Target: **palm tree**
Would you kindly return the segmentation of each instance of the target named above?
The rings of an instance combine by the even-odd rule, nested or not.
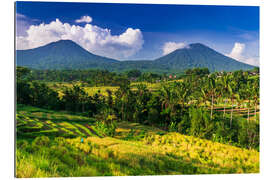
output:
[[[207,86],[208,87],[211,98],[211,113],[210,117],[212,121],[213,112],[214,100],[216,95],[217,87],[216,81],[217,83],[216,77],[213,73],[208,79]]]
[[[150,99],[150,95],[151,95],[148,89],[147,90],[147,86],[143,84],[139,84],[138,86],[137,84],[137,91],[134,92],[136,96],[135,102],[136,104],[134,108],[134,110],[133,119],[137,122],[143,123],[146,119],[147,113],[147,103]]]
[[[229,77],[225,72],[221,79],[221,83],[222,87],[223,87],[221,91],[222,91],[222,97],[226,98],[225,99],[224,108],[223,112],[224,111],[223,117],[225,117],[226,111],[225,104],[226,106],[227,98],[229,90],[228,87],[229,89]]]
[[[248,108],[247,118],[247,122],[249,122],[250,116],[250,109],[251,101],[251,97],[253,93],[253,89],[252,85],[250,81],[248,81],[245,87],[245,93],[246,97],[248,100],[247,108]]]
[[[180,82],[175,84],[175,88],[174,89],[176,90],[175,95],[177,99],[175,100],[182,106],[180,107],[184,108],[184,104],[187,102],[190,95],[190,88],[189,88],[187,83],[183,82]]]
[[[254,80],[252,87],[252,94],[254,101],[253,101],[255,108],[255,121],[257,117],[257,105],[259,98],[259,78],[258,78]]]
[[[176,93],[176,88],[173,88],[168,85],[165,85],[163,84],[161,89],[159,93],[160,94],[161,106],[161,110],[163,115],[165,115],[166,123],[168,124],[170,121],[170,119],[175,112],[175,107],[178,102],[177,91]]]
[[[232,105],[231,109],[230,124],[230,129],[232,125],[233,112],[234,100],[237,96],[238,96],[240,95],[236,94],[235,87],[236,89],[236,82],[234,81],[230,81],[230,84],[228,85],[228,89],[231,99],[231,107]]]
[[[172,99],[172,92],[168,85],[165,85],[163,84],[160,91],[160,96],[162,104],[161,108],[162,110],[167,109],[170,105],[170,103]]]
[[[113,104],[112,91],[110,89],[106,89],[106,91],[108,95],[107,102],[110,108],[112,108]]]
[[[129,95],[131,95],[131,93],[130,86],[127,84],[121,84],[120,88],[117,90],[115,94],[117,99],[115,100],[120,103],[121,107],[121,112],[122,118],[121,116],[122,120],[126,120],[127,118],[126,119],[127,115],[126,112],[127,106],[129,99]]]
[[[207,78],[205,76],[203,79],[202,77],[201,86],[199,98],[201,102],[202,101],[204,107],[206,107],[206,104],[209,97],[209,92],[208,92],[209,90],[207,86],[206,87],[207,82]]]

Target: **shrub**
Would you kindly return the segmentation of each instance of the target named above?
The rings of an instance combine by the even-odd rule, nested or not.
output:
[[[17,141],[17,148],[24,149],[30,144],[25,140],[19,140],[21,141]]]
[[[96,124],[97,130],[103,134],[104,135],[113,137],[115,134],[116,126],[115,122],[107,123],[99,121],[97,121]]]
[[[148,115],[148,120],[150,124],[157,124],[159,121],[160,115],[157,109],[151,108],[150,109]]]
[[[173,122],[172,121],[169,125],[168,130],[170,132],[176,132],[177,130],[177,123]]]
[[[101,132],[103,134],[107,136],[113,136],[115,135],[116,125],[116,116],[109,110],[111,109],[105,109],[99,114],[94,117],[97,119],[96,124],[97,130]]]
[[[35,138],[32,144],[38,146],[48,146],[50,143],[50,139],[46,136],[39,136]]]

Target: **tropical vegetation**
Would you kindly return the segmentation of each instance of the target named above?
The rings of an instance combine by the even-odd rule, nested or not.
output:
[[[211,72],[206,68],[187,69],[184,74],[158,74],[147,72],[142,72],[137,69],[130,70],[122,73],[117,73],[101,70],[37,70],[24,67],[16,67],[17,93],[17,104],[16,129],[17,135],[16,152],[16,176],[23,177],[93,176],[108,175],[150,175],[173,174],[232,173],[259,173],[260,132],[259,111],[260,94],[259,89],[259,69],[244,71],[240,70],[232,72]]]

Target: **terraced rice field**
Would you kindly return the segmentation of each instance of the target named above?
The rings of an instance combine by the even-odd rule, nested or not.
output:
[[[48,111],[41,109],[37,108],[29,107],[30,108],[18,109],[16,117],[17,123],[17,135],[20,139],[20,137],[27,137],[32,138],[36,137],[40,135],[52,136],[75,137],[79,136],[84,137],[91,136],[95,134],[92,128],[95,119],[85,117],[83,116],[67,114],[68,113],[60,113],[52,111]]]
[[[106,90],[108,89],[112,91],[113,93],[117,91],[119,87],[117,86],[107,86],[91,87],[85,86],[84,89],[88,94],[92,96],[97,93],[99,93],[105,96],[107,96],[107,94]],[[63,95],[63,92],[65,88],[72,88],[72,83],[66,83],[50,82],[45,83],[51,88],[57,91],[58,91],[60,97],[64,96]],[[136,90],[137,89],[136,86],[140,84],[146,85],[149,90],[151,91],[155,91],[159,89],[161,85],[161,83],[157,83],[139,82],[134,82],[132,83],[131,84],[131,88],[132,90]],[[75,82],[74,85],[81,85],[81,83],[79,82]]]
[[[100,133],[95,127],[95,120],[78,114],[70,114],[67,112],[59,112],[46,110],[29,106],[21,106],[19,105],[17,109],[17,132],[16,167],[16,177],[62,177],[71,176],[75,177],[88,176],[107,176],[142,175],[164,175],[187,174],[207,174],[230,173],[259,173],[259,151],[244,149],[211,141],[177,133],[170,133],[154,127],[142,125],[137,123],[123,122],[118,122],[115,136],[111,137],[107,137]]]

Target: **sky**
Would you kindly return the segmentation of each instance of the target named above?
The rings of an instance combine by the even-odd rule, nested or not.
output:
[[[178,49],[187,47],[191,43],[202,43],[211,48],[225,55],[242,62],[254,65],[259,65],[259,7],[253,6],[217,6],[195,5],[169,5],[135,4],[74,3],[54,2],[16,2],[16,49],[29,49],[38,47],[63,39],[68,39],[72,40],[90,52],[95,54],[120,60],[153,60]]]

